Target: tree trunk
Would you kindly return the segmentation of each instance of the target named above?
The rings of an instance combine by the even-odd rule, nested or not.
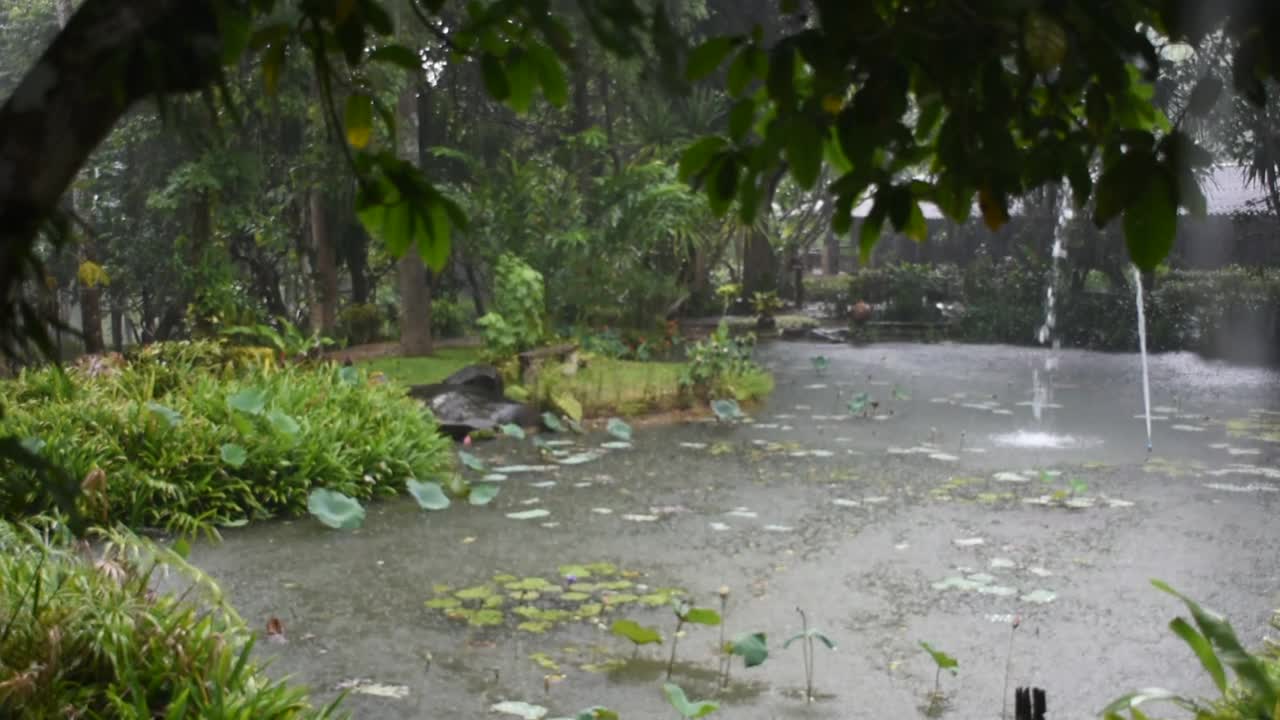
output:
[[[411,356],[429,355],[434,351],[431,330],[431,294],[425,265],[416,247],[410,247],[398,264],[397,272],[400,295],[400,343],[402,355]],[[432,120],[429,89],[410,85],[401,95],[399,101],[400,127],[413,128],[415,112],[419,126],[418,133],[407,132],[399,145],[402,156],[410,158],[417,156],[420,166],[425,149],[430,146],[428,138],[424,138],[426,127]]]
[[[772,247],[767,236],[753,228],[748,233],[743,260],[743,295],[749,299],[757,292],[777,291],[778,286],[778,265],[777,256]]]
[[[369,238],[363,227],[357,219],[351,219],[346,223],[341,245],[343,260],[347,267],[351,281],[352,303],[363,304],[370,302],[371,294],[368,259]]]
[[[338,279],[336,254],[325,205],[325,197],[319,189],[313,189],[309,194],[310,231],[312,256],[314,261],[312,279],[314,287],[311,311],[312,328],[324,335],[331,335],[336,323],[338,299]]]
[[[58,202],[89,156],[129,107],[143,98],[202,89],[219,76],[222,46],[212,0],[85,0],[0,109],[0,269],[0,327],[21,327],[15,303],[23,275],[36,266],[32,248],[40,225],[56,214]]]
[[[116,352],[123,352],[124,344],[124,312],[120,298],[114,298],[112,303],[110,315],[111,327],[112,349]]]

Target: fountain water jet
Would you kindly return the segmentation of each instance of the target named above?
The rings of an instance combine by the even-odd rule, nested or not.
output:
[[[1133,265],[1133,273],[1135,281],[1139,339],[1142,373],[1144,408],[1144,416],[1146,424],[1147,442],[1147,450],[1149,454],[1152,450],[1152,437],[1150,391],[1146,341],[1145,314],[1143,300],[1143,289],[1141,273],[1137,267]]]

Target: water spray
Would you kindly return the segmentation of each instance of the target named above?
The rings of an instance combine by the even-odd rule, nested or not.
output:
[[[1144,412],[1146,427],[1148,456],[1152,451],[1153,447],[1152,438],[1150,391],[1146,338],[1145,316],[1143,298],[1143,289],[1141,273],[1137,267],[1133,265],[1133,273],[1135,281],[1137,314],[1142,373]]]

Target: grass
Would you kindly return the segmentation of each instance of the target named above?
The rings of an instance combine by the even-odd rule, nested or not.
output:
[[[481,358],[482,349],[478,347],[439,348],[432,356],[410,357],[379,357],[358,364],[371,372],[377,371],[384,373],[387,377],[405,385],[417,385],[438,383],[453,373],[469,365],[483,362]]]
[[[573,376],[566,376],[554,365],[544,367],[535,386],[528,389],[532,398],[546,398],[553,394],[570,393],[580,402],[587,417],[611,414],[633,415],[676,408],[687,402],[678,382],[686,364],[675,362],[644,362],[595,356]],[[360,364],[365,369],[382,372],[390,379],[405,385],[435,384],[465,366],[483,361],[480,348],[447,348],[427,357],[387,357],[374,359]],[[737,400],[745,402],[763,397],[773,390],[772,376],[762,372],[749,374],[730,382]]]

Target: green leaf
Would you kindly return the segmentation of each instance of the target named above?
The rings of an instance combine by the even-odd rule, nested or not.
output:
[[[375,50],[370,54],[368,59],[373,62],[379,62],[398,66],[410,72],[419,73],[423,72],[423,61],[421,56],[416,52],[405,46],[392,44],[384,46]]]
[[[515,424],[505,424],[500,426],[499,430],[505,435],[520,440],[525,439],[526,434],[523,428]]]
[[[164,419],[166,423],[169,427],[175,427],[181,423],[182,419],[181,415],[173,409],[150,400],[146,405],[148,410]]]
[[[739,419],[744,416],[736,400],[729,398],[724,399],[716,399],[711,401],[710,406],[718,421],[726,421]]]
[[[521,52],[509,54],[506,70],[510,91],[507,102],[516,113],[526,113],[531,106],[536,75],[532,62],[527,53]]]
[[[864,266],[869,262],[871,254],[881,235],[885,213],[884,206],[878,198],[873,204],[872,209],[863,220],[859,230],[859,251],[860,261]]]
[[[467,468],[480,472],[487,472],[487,466],[483,461],[476,456],[466,451],[460,450],[457,453],[459,461]]]
[[[405,482],[408,491],[422,509],[434,511],[446,509],[451,505],[451,501],[437,482],[425,482],[410,478]]]
[[[316,488],[310,493],[308,499],[308,511],[321,522],[327,526],[336,529],[355,529],[360,527],[365,517],[365,511],[359,502],[339,492],[323,488]]]
[[[1056,68],[1062,63],[1066,53],[1068,41],[1065,30],[1055,19],[1041,12],[1031,12],[1027,16],[1023,39],[1024,47],[1033,68],[1038,72],[1047,72]]]
[[[935,649],[928,642],[920,641],[920,645],[931,657],[937,666],[941,669],[951,670],[954,674],[958,666],[958,662],[955,658],[940,650]]]
[[[504,101],[511,96],[511,86],[506,71],[503,67],[501,60],[496,56],[487,52],[481,55],[480,62],[483,81],[487,91],[495,100]]]
[[[564,432],[568,429],[565,426],[557,416],[550,412],[544,412],[541,417],[543,423],[547,429],[553,432]]]
[[[222,61],[224,65],[231,65],[236,63],[248,46],[250,40],[251,20],[249,13],[237,9],[229,4],[217,4],[216,9],[216,16],[218,27],[218,33],[223,42],[222,53]]]
[[[724,61],[730,52],[742,42],[741,37],[717,36],[704,42],[692,50],[689,55],[686,72],[686,78],[693,83],[713,73]]]
[[[756,114],[756,102],[750,98],[745,98],[736,102],[729,112],[729,136],[736,141],[742,140],[751,129]]]
[[[1096,206],[1094,216],[1094,224],[1101,228],[1128,207],[1136,198],[1137,193],[1149,183],[1149,178],[1159,170],[1153,156],[1148,152],[1129,152],[1110,164],[1103,172],[1096,185]]]
[[[354,367],[342,367],[338,372],[338,377],[341,383],[351,386],[359,385],[361,379],[359,371]]]
[[[630,425],[618,418],[610,418],[607,423],[606,429],[609,434],[623,441],[630,441],[632,438],[632,429]]]
[[[730,648],[731,653],[743,658],[745,666],[749,668],[757,666],[765,662],[768,656],[766,633],[748,633],[737,636],[732,642]]]
[[[264,410],[266,402],[266,396],[265,391],[258,389],[244,389],[227,397],[227,403],[229,408],[252,415],[260,415]]]
[[[476,483],[471,486],[468,495],[468,500],[471,505],[480,506],[486,505],[496,498],[500,490],[500,486],[492,483]]]
[[[607,708],[597,706],[580,711],[576,715],[574,720],[619,720],[619,714]]]
[[[301,430],[299,423],[291,416],[277,409],[274,409],[267,413],[266,417],[269,423],[276,432],[290,437],[298,435]]]
[[[719,709],[719,703],[712,701],[690,701],[683,689],[672,683],[665,683],[663,687],[664,692],[670,704],[686,719],[691,719],[704,717]]]
[[[529,57],[535,68],[537,77],[544,96],[550,104],[556,107],[562,107],[568,102],[568,86],[564,69],[559,59],[554,52],[548,47],[539,43],[532,43],[528,49]]]
[[[1180,696],[1168,690],[1157,688],[1147,688],[1133,693],[1127,694],[1111,702],[1102,712],[1107,717],[1120,717],[1119,713],[1125,710],[1131,710],[1149,701],[1168,701],[1191,704]]]
[[[715,610],[708,608],[693,607],[684,612],[682,616],[684,621],[688,623],[697,624],[708,626],[718,626],[721,622],[721,617]]]
[[[637,645],[656,644],[663,644],[662,636],[656,629],[642,625],[630,619],[619,619],[612,623],[610,630],[613,635],[624,638]]]
[[[791,124],[787,132],[786,157],[791,169],[792,176],[800,187],[807,190],[813,187],[821,171],[823,151],[823,138],[818,129],[810,123],[798,120]]]
[[[835,642],[823,633],[817,630],[810,630],[809,633],[823,643],[830,650],[835,650],[837,646]]]
[[[1146,178],[1146,186],[1124,212],[1124,229],[1126,245],[1132,262],[1144,271],[1152,271],[1171,251],[1175,239],[1177,214],[1173,187],[1164,173],[1155,173]]]
[[[190,543],[185,537],[179,537],[173,542],[172,549],[181,559],[188,559],[190,552]]]
[[[1263,663],[1243,647],[1229,622],[1217,615],[1207,611],[1194,601],[1172,589],[1169,585],[1157,580],[1151,580],[1154,586],[1180,599],[1191,612],[1198,628],[1218,652],[1219,658],[1234,670],[1241,685],[1254,696],[1255,702],[1270,713],[1280,700],[1277,696],[1277,687],[1272,682]]]
[[[712,158],[729,144],[724,138],[717,136],[709,136],[701,139],[686,149],[680,159],[678,170],[678,176],[681,181],[688,182],[693,178],[706,170]]]
[[[1170,629],[1185,641],[1197,656],[1205,669],[1210,675],[1220,692],[1225,692],[1227,688],[1225,672],[1210,642],[1181,617],[1173,619],[1170,624]]]
[[[248,455],[246,449],[238,444],[229,443],[221,446],[220,455],[223,462],[235,468],[241,468],[247,460]]]

